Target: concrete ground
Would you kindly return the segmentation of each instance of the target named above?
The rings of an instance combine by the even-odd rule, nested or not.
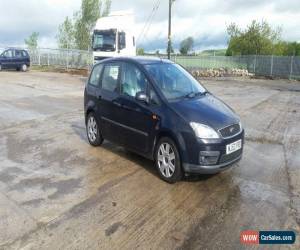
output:
[[[83,91],[85,78],[56,73],[44,73],[31,71],[26,73],[14,72],[0,72],[0,249],[175,249],[230,249],[257,248],[257,246],[242,246],[239,238],[241,230],[294,230],[298,236],[296,244],[289,246],[266,246],[271,249],[299,249],[300,201],[300,84],[281,80],[274,81],[241,79],[205,80],[204,84],[208,89],[233,107],[242,118],[246,132],[246,140],[243,159],[234,168],[213,176],[193,176],[173,185],[168,184],[159,179],[152,162],[108,142],[97,148],[90,147],[86,139],[83,111]]]

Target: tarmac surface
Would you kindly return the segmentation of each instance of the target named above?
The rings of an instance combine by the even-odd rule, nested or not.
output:
[[[239,236],[242,230],[295,230],[297,242],[293,245],[266,245],[263,249],[299,249],[300,207],[300,83],[283,80],[218,79],[204,80],[203,84],[213,93],[234,108],[241,117],[246,131],[246,140],[243,159],[231,169],[213,176],[190,176],[172,186],[159,179],[152,162],[106,141],[102,147],[94,148],[89,145],[86,137],[83,110],[83,91],[86,78],[59,73],[45,73],[34,71],[24,73],[1,71],[0,76],[0,249],[190,249],[258,249],[255,245],[251,246],[241,245]]]

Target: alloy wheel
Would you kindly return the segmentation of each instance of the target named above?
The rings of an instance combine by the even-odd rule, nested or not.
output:
[[[97,125],[95,118],[92,116],[90,116],[88,120],[87,128],[88,130],[88,136],[91,142],[95,142],[96,141],[98,132]]]
[[[175,162],[176,160],[175,153],[172,147],[169,143],[165,142],[161,144],[158,150],[157,157],[157,161],[159,169],[161,173],[164,177],[169,178],[174,174],[175,170]]]

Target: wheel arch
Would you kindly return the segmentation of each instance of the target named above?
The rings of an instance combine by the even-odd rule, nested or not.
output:
[[[166,137],[167,137],[173,140],[177,147],[178,151],[181,160],[182,162],[183,157],[182,146],[185,147],[185,146],[181,144],[185,142],[179,138],[173,132],[169,130],[161,130],[156,136],[153,145],[152,153],[152,157],[155,161],[155,154],[157,146],[158,143],[161,138]]]

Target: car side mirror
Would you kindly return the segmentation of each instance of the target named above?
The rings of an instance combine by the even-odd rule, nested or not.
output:
[[[147,103],[147,104],[149,103],[149,99],[145,92],[141,91],[139,92],[137,92],[135,97],[136,99],[137,100],[141,102]]]

